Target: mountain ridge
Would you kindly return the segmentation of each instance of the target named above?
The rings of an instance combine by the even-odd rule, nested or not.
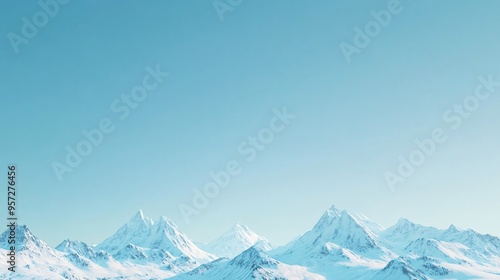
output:
[[[217,256],[200,248],[166,216],[161,216],[155,221],[149,218],[140,210],[112,235],[96,246],[91,246],[81,241],[66,239],[54,248],[39,239],[24,224],[16,227],[19,249],[17,257],[21,265],[16,273],[0,272],[0,278],[27,279],[48,277],[52,279],[85,279],[108,278],[133,279],[228,279],[329,279],[500,279],[500,238],[487,234],[481,234],[471,229],[462,230],[451,224],[446,230],[420,225],[403,218],[390,228],[384,228],[362,214],[353,214],[345,210],[339,210],[333,206],[326,210],[311,229],[284,246],[273,248],[264,237],[256,234],[247,226],[239,222],[215,240],[215,246],[236,243],[225,250],[233,253],[230,257]],[[6,261],[9,229],[0,235],[0,261]]]

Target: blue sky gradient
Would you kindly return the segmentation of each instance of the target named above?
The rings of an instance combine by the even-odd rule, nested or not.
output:
[[[363,213],[387,227],[402,217],[424,224],[447,228],[450,224],[500,236],[500,226],[497,221],[500,174],[500,127],[500,88],[463,122],[461,129],[453,130],[443,120],[444,113],[473,93],[481,76],[500,80],[500,45],[498,13],[500,1],[482,1],[480,5],[472,1],[401,1],[402,12],[392,16],[391,22],[348,64],[339,46],[341,42],[353,43],[355,26],[362,28],[373,19],[369,11],[386,9],[388,1],[244,1],[220,20],[211,1],[70,1],[16,53],[7,36],[10,32],[21,33],[24,17],[30,18],[41,9],[37,2],[1,2],[0,87],[2,102],[0,168],[14,162],[19,168],[19,217],[37,236],[54,246],[67,237],[96,244],[110,235],[139,209],[155,219],[164,213],[194,240],[209,241],[240,220],[278,246],[310,229],[325,210],[332,205]],[[274,109],[285,107],[297,117],[252,161],[244,165],[241,173],[189,223],[185,223],[179,210],[179,203],[190,203],[194,188],[201,188],[210,181],[209,172],[222,170],[230,159],[243,159],[237,149],[239,144],[269,125]],[[428,138],[435,127],[445,128],[449,139],[392,193],[384,177],[385,172],[397,170],[399,155],[407,156],[415,148],[414,139]],[[74,147],[83,139],[82,130],[96,129],[103,118],[111,119],[116,128],[60,183],[51,165],[55,161],[64,162],[67,145]],[[142,82],[148,67],[158,65],[170,75],[122,120],[109,108],[113,101]]]

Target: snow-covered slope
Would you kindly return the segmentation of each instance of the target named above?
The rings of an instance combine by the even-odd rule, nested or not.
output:
[[[200,247],[206,251],[218,256],[228,258],[233,258],[249,248],[255,245],[264,251],[268,251],[273,248],[267,239],[257,234],[245,225],[239,222],[228,231],[208,244],[200,244]]]
[[[231,260],[225,259],[220,259],[216,261],[199,267],[190,272],[173,277],[172,280],[182,280],[221,279],[255,280],[256,279],[265,280],[287,279],[294,280],[322,280],[327,279],[320,275],[309,272],[305,267],[289,265],[280,262],[266,255],[264,251],[257,247],[253,246]]]

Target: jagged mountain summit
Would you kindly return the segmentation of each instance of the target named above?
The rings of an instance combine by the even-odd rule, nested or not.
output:
[[[267,239],[255,233],[248,227],[240,222],[238,222],[229,230],[208,244],[199,244],[204,250],[220,257],[229,258],[233,258],[254,245],[267,252],[273,248]]]
[[[62,242],[54,248],[58,251],[72,255],[77,256],[81,256],[86,258],[94,263],[103,264],[107,262],[112,259],[110,254],[101,250],[97,250],[85,243],[81,241],[75,241],[67,239]]]
[[[322,216],[313,228],[297,239],[282,247],[268,252],[271,256],[285,263],[305,266],[313,269],[312,271],[327,276],[327,279],[335,279],[333,275],[339,274],[343,275],[345,269],[355,267],[359,274],[382,268],[388,261],[397,256],[379,244],[376,233],[372,228],[382,229],[382,227],[373,222],[366,224],[367,217],[362,219],[358,218],[344,210],[340,211],[333,206],[322,215]]]
[[[285,246],[274,251],[276,253],[295,259],[304,259],[303,256],[312,254],[315,255],[319,252],[325,253],[330,250],[342,249],[349,250],[352,254],[367,255],[382,259],[384,258],[386,253],[380,246],[377,241],[377,235],[366,225],[360,220],[345,210],[341,211],[336,209],[334,206],[326,211],[313,228],[313,229],[303,235]]]
[[[98,249],[108,252],[113,255],[117,254],[130,244],[137,247],[152,249],[162,249],[168,252],[175,257],[185,257],[196,261],[202,263],[215,260],[216,257],[198,248],[185,234],[181,232],[173,222],[164,216],[160,217],[156,222],[145,216],[141,210],[135,216],[131,218],[129,222],[122,226],[117,232],[97,246]]]
[[[385,229],[364,215],[351,213],[331,207],[319,219],[313,228],[284,246],[272,249],[266,239],[256,234],[247,227],[239,223],[211,243],[211,253],[199,247],[177,228],[173,222],[164,216],[155,221],[149,219],[140,211],[111,236],[96,246],[90,246],[82,241],[64,240],[54,249],[38,238],[25,226],[17,226],[16,239],[18,267],[15,273],[0,271],[0,279],[171,279],[201,280],[236,279],[246,280],[261,279],[343,279],[500,279],[500,238],[491,235],[478,233],[470,229],[462,230],[452,226],[444,230],[416,224],[406,219],[400,219],[395,225]],[[0,261],[5,263],[9,248],[8,239],[10,233],[8,229],[0,237]]]

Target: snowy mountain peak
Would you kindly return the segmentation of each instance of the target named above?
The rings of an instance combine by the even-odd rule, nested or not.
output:
[[[341,216],[341,211],[338,210],[333,206],[327,210],[326,211],[322,216],[317,223],[314,228],[318,229],[319,230],[327,226],[332,223],[333,220],[335,220]]]
[[[369,218],[362,214],[352,214],[345,210],[338,210],[333,206],[326,211],[314,227],[318,230],[322,230],[327,227],[333,223],[338,219],[345,221],[349,221],[350,223],[354,223],[360,226],[371,235],[376,235],[383,231],[384,228]]]
[[[326,212],[331,214],[332,215],[340,215],[341,212],[346,210],[339,210],[339,209],[334,206],[336,205],[332,205]]]
[[[375,277],[375,279],[401,279],[424,280],[429,280],[421,271],[414,268],[409,264],[407,259],[403,257],[400,257],[389,262]]]
[[[68,239],[67,239],[63,241],[62,242],[54,248],[57,250],[63,252],[68,252],[68,253],[77,248],[80,247],[90,248],[90,246],[89,246],[84,243],[79,241],[75,241]]]
[[[452,223],[446,231],[455,233],[460,231],[462,230],[458,228],[454,225]]]
[[[401,226],[411,226],[415,225],[414,223],[405,218],[400,218],[397,223],[396,225]]]
[[[253,246],[252,246],[240,254],[240,256],[254,256],[260,258],[268,258],[268,257],[263,250],[257,247]]]
[[[333,205],[327,210],[330,210],[332,212],[338,212],[341,211],[337,208],[336,208],[335,204],[331,204]]]
[[[245,225],[239,221],[233,226],[233,230],[238,231],[246,232],[250,232],[251,230]]]
[[[331,242],[356,252],[363,252],[377,247],[375,240],[375,234],[359,221],[355,217],[345,210],[334,212],[329,208],[314,228],[310,238],[314,238],[314,242],[320,239],[324,242]]]
[[[139,209],[139,210],[134,217],[134,218],[143,219],[145,218],[143,217],[145,217],[143,212],[142,209]]]
[[[81,257],[84,257],[96,263],[104,262],[111,259],[111,255],[103,251],[96,250],[91,246],[81,241],[75,241],[68,239],[66,239],[58,245],[55,249],[60,252],[67,253],[73,255],[77,255]]]
[[[377,235],[358,219],[345,210],[339,211],[340,210],[330,208],[322,216],[312,230],[308,231],[304,235],[282,247],[270,252],[270,255],[280,261],[291,264],[296,264],[309,266],[312,259],[325,261],[325,268],[331,262],[340,258],[349,259],[361,259],[358,255],[380,260],[387,258],[386,250],[380,247],[377,242]]]
[[[326,278],[320,275],[309,272],[305,267],[287,265],[276,260],[270,257],[259,248],[252,246],[231,260],[224,259],[222,258],[205,265],[203,265],[189,272],[172,278],[174,280],[194,280],[217,279],[235,279],[248,280],[252,279],[269,280],[285,280],[289,279],[300,280],[325,280]]]
[[[131,245],[142,248],[157,250],[163,250],[176,257],[182,257],[198,261],[202,263],[215,259],[215,257],[197,247],[186,235],[182,233],[172,221],[165,216],[161,216],[157,222],[154,222],[140,211],[132,217],[132,218],[113,235],[97,246],[98,249],[102,250],[114,255],[119,253],[123,255],[123,249]]]
[[[143,224],[149,226],[153,224],[153,221],[149,218],[145,216],[142,210],[140,210],[130,219],[129,223],[138,223]]]
[[[96,247],[111,254],[114,254],[125,246],[130,243],[134,244],[142,241],[145,236],[150,236],[151,234],[153,222],[148,218],[144,216],[143,212],[140,209],[128,222],[118,229],[118,231],[112,236],[105,240]]]
[[[35,237],[26,225],[18,225],[16,228],[16,237],[20,237],[28,239],[32,239]]]
[[[16,234],[16,247],[20,250],[26,249],[30,250],[34,250],[36,248],[48,248],[49,246],[45,243],[32,234],[28,227],[24,225],[18,225],[15,230]],[[0,237],[0,248],[9,249],[11,245],[7,242],[10,235],[10,229],[5,230]]]
[[[230,230],[229,230],[211,242],[202,246],[205,250],[214,254],[220,257],[232,258],[238,255],[252,246],[256,245],[261,249],[265,251],[271,250],[273,247],[266,238],[260,236],[254,232],[247,226],[238,221]]]
[[[402,218],[398,220],[397,224],[388,229],[394,232],[405,233],[410,233],[419,229],[425,228],[422,226],[412,222],[407,219],[403,218]]]
[[[277,261],[271,258],[265,254],[263,250],[255,246],[252,246],[239,255],[234,258],[230,263],[241,266],[247,266],[260,265],[258,266],[267,265],[276,265]]]
[[[91,246],[85,243],[85,242],[67,239],[63,241],[60,244],[55,247],[56,250],[67,253],[77,253],[82,255],[87,256],[89,252],[95,252],[95,249]]]
[[[435,238],[442,233],[441,231],[435,228],[431,227],[423,226],[402,218],[398,220],[396,224],[383,231],[380,235],[380,237],[390,244],[393,249],[402,249],[412,241],[417,239],[423,236],[430,238]]]
[[[344,210],[340,211],[332,207],[326,211],[317,223],[314,228],[317,231],[322,231],[328,228],[334,228],[342,226],[343,227],[359,227],[365,229],[365,226],[352,215],[348,211]]]

